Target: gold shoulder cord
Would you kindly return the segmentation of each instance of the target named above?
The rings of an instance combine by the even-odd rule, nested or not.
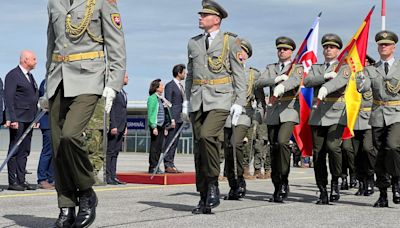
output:
[[[400,82],[399,80],[395,86],[393,85],[388,81],[386,81],[386,87],[389,92],[393,94],[397,94],[400,90]]]
[[[373,96],[373,94],[371,90],[368,91],[363,93],[362,95],[365,100],[371,100]]]
[[[208,60],[208,64],[210,68],[211,71],[215,73],[218,73],[222,71],[224,67],[229,71],[224,63],[227,56],[227,54],[229,51],[229,44],[228,39],[229,41],[229,35],[227,34],[224,35],[223,45],[223,49],[221,55],[216,58],[215,60],[211,57],[209,55]]]
[[[90,32],[88,27],[89,27],[93,14],[94,9],[96,2],[96,0],[87,0],[85,15],[81,22],[77,25],[73,25],[72,22],[71,15],[69,14],[67,15],[66,22],[66,31],[69,35],[71,38],[76,39],[80,37],[87,31],[88,34],[90,38],[96,42],[100,43],[104,42],[102,37],[100,36],[96,37],[93,33]]]
[[[246,96],[247,98],[247,103],[250,103],[252,101],[253,97],[252,95],[253,95],[254,79],[254,73],[253,69],[250,69],[248,81],[247,92]]]

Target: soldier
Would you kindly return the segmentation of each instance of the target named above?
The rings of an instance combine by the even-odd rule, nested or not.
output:
[[[115,1],[99,0],[49,0],[48,5],[48,15],[49,20],[47,36],[48,36],[46,75],[47,90],[40,102],[41,108],[49,108],[50,115],[54,156],[55,180],[60,213],[55,225],[57,227],[87,227],[93,223],[96,215],[97,197],[92,187],[95,182],[93,175],[93,167],[89,159],[87,149],[84,144],[82,132],[86,129],[88,123],[95,109],[99,97],[103,95],[106,101],[105,109],[109,114],[116,92],[121,90],[126,67],[126,61],[125,44],[120,15]],[[79,211],[75,215],[75,208],[79,204]],[[106,65],[110,66],[109,72],[106,72]]]
[[[278,37],[276,40],[276,45],[279,62],[267,66],[267,68],[256,83],[257,88],[269,86],[273,91],[273,96],[279,99],[275,102],[271,103],[267,107],[267,112],[266,121],[268,128],[268,136],[270,144],[271,160],[271,176],[275,190],[273,196],[270,201],[277,202],[282,202],[288,195],[289,188],[288,179],[290,168],[290,161],[291,149],[289,143],[294,126],[299,123],[299,104],[296,95],[297,89],[300,84],[301,78],[303,71],[302,66],[294,67],[293,74],[288,75],[287,71],[291,68],[291,56],[296,47],[295,43],[291,38],[285,37]]]
[[[329,154],[329,163],[330,171],[332,175],[330,201],[337,201],[340,197],[338,179],[341,175],[342,159],[341,147],[343,130],[347,123],[344,99],[344,93],[350,72],[347,65],[340,68],[339,73],[334,72],[338,64],[337,58],[342,47],[342,40],[335,34],[326,34],[322,37],[321,41],[325,63],[312,65],[307,77],[303,80],[306,87],[314,87],[314,95],[318,94],[317,97],[321,101],[318,106],[314,105],[310,116],[309,123],[312,129],[313,145],[313,159],[315,176],[317,185],[320,191],[320,197],[316,204],[329,204],[326,186],[328,183],[328,176],[326,164],[326,155]]]
[[[99,179],[98,175],[104,163],[103,137],[104,115],[104,98],[101,98],[97,103],[94,113],[89,122],[85,131],[84,132],[85,142],[87,146],[89,153],[89,159],[93,167],[93,174],[95,181],[95,185],[104,185],[105,183]]]
[[[196,176],[196,187],[200,194],[200,203],[193,209],[192,213],[196,214],[201,213],[211,213],[211,208],[217,207],[220,203],[219,199],[218,178],[220,172],[218,135],[223,128],[230,111],[233,116],[233,124],[236,125],[239,117],[243,110],[246,100],[246,81],[245,81],[243,64],[240,58],[242,51],[239,45],[239,41],[235,34],[224,32],[220,30],[221,21],[229,15],[224,8],[214,1],[210,0],[206,0],[202,2],[203,8],[199,13],[199,28],[204,30],[204,33],[190,39],[188,45],[188,72],[185,86],[185,90],[187,98],[183,105],[182,113],[184,118],[188,118],[188,111],[190,110],[191,120],[193,128],[194,142],[194,149]],[[232,101],[232,98],[235,93],[236,97]]]
[[[254,114],[253,103],[255,99],[254,94],[254,83],[260,75],[259,71],[253,68],[249,68],[246,73],[247,77],[247,89],[246,98],[245,113],[240,116],[234,129],[232,129],[231,115],[228,117],[225,124],[224,132],[225,174],[228,180],[230,188],[228,195],[225,199],[230,200],[237,200],[244,197],[246,193],[246,183],[244,179],[243,159],[244,139],[251,123],[251,118]],[[249,57],[251,57],[253,52],[251,44],[246,39],[241,39],[240,44],[243,52],[239,56],[244,65]],[[233,146],[235,147],[235,154],[233,151]],[[234,145],[231,145],[234,141]],[[234,94],[235,99],[236,94]],[[234,164],[236,160],[236,165]]]
[[[342,172],[341,177],[342,181],[341,183],[340,190],[349,190],[347,189],[352,188],[356,187],[357,183],[356,177],[355,162],[356,152],[353,146],[352,141],[351,139],[344,139],[341,146],[342,150]],[[350,186],[347,180],[347,178],[348,174],[350,174]]]
[[[395,60],[394,55],[398,38],[396,34],[390,31],[380,31],[375,35],[375,40],[378,45],[378,51],[381,60],[373,65],[365,67],[363,72],[356,78],[358,90],[363,93],[371,89],[373,99],[372,110],[369,123],[372,127],[373,144],[377,151],[375,170],[377,178],[376,183],[380,191],[380,195],[373,207],[388,207],[387,189],[392,183],[393,201],[396,205],[400,203],[400,145],[399,139],[400,129],[400,93],[400,60]]]

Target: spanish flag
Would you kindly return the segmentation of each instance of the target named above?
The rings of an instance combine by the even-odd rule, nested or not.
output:
[[[342,137],[344,139],[348,139],[354,137],[354,126],[357,119],[362,99],[362,96],[357,90],[355,78],[356,77],[356,73],[362,71],[365,65],[368,41],[369,30],[370,26],[370,18],[374,10],[375,5],[370,11],[360,27],[349,43],[339,56],[338,58],[339,62],[346,61],[349,66],[351,70],[351,74],[349,78],[349,82],[346,89],[345,94],[345,99],[347,118],[347,126],[344,131]]]

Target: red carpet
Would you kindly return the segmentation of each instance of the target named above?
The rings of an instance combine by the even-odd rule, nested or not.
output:
[[[189,184],[194,184],[195,182],[195,172],[189,172],[173,174],[168,173],[164,174],[158,174],[154,175],[153,179],[151,179],[152,174],[150,174],[146,172],[125,172],[123,173],[117,173],[118,179],[125,182],[129,183],[144,184],[153,184],[166,185]]]

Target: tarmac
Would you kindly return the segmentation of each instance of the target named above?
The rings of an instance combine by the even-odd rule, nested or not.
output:
[[[113,186],[100,186],[95,188],[99,201],[96,220],[91,227],[149,227],[153,228],[160,227],[276,227],[400,227],[400,205],[393,204],[391,191],[389,189],[389,208],[372,208],[373,203],[378,199],[378,190],[372,197],[354,196],[356,189],[342,191],[340,200],[330,205],[315,205],[318,196],[318,192],[314,179],[313,169],[307,168],[291,168],[291,172],[289,177],[290,191],[288,199],[283,203],[267,202],[273,191],[273,186],[270,179],[264,180],[247,180],[247,196],[241,201],[226,201],[221,198],[221,205],[212,210],[213,214],[205,215],[191,215],[191,209],[198,203],[199,197],[194,184],[168,186],[133,184]],[[0,193],[0,227],[50,227],[54,224],[59,212],[57,207],[56,192],[52,190],[42,190],[18,192],[6,190]],[[120,153],[118,160],[118,171],[142,171],[147,170],[148,154],[140,153]],[[34,150],[29,157],[27,168],[34,174],[27,174],[27,180],[31,183],[35,183],[39,152]],[[176,155],[176,166],[185,171],[194,171],[193,155]],[[3,170],[0,174],[0,187],[7,188],[7,170]],[[226,195],[229,190],[228,182],[220,182],[221,196]],[[2,162],[6,152],[1,151],[0,158]]]

